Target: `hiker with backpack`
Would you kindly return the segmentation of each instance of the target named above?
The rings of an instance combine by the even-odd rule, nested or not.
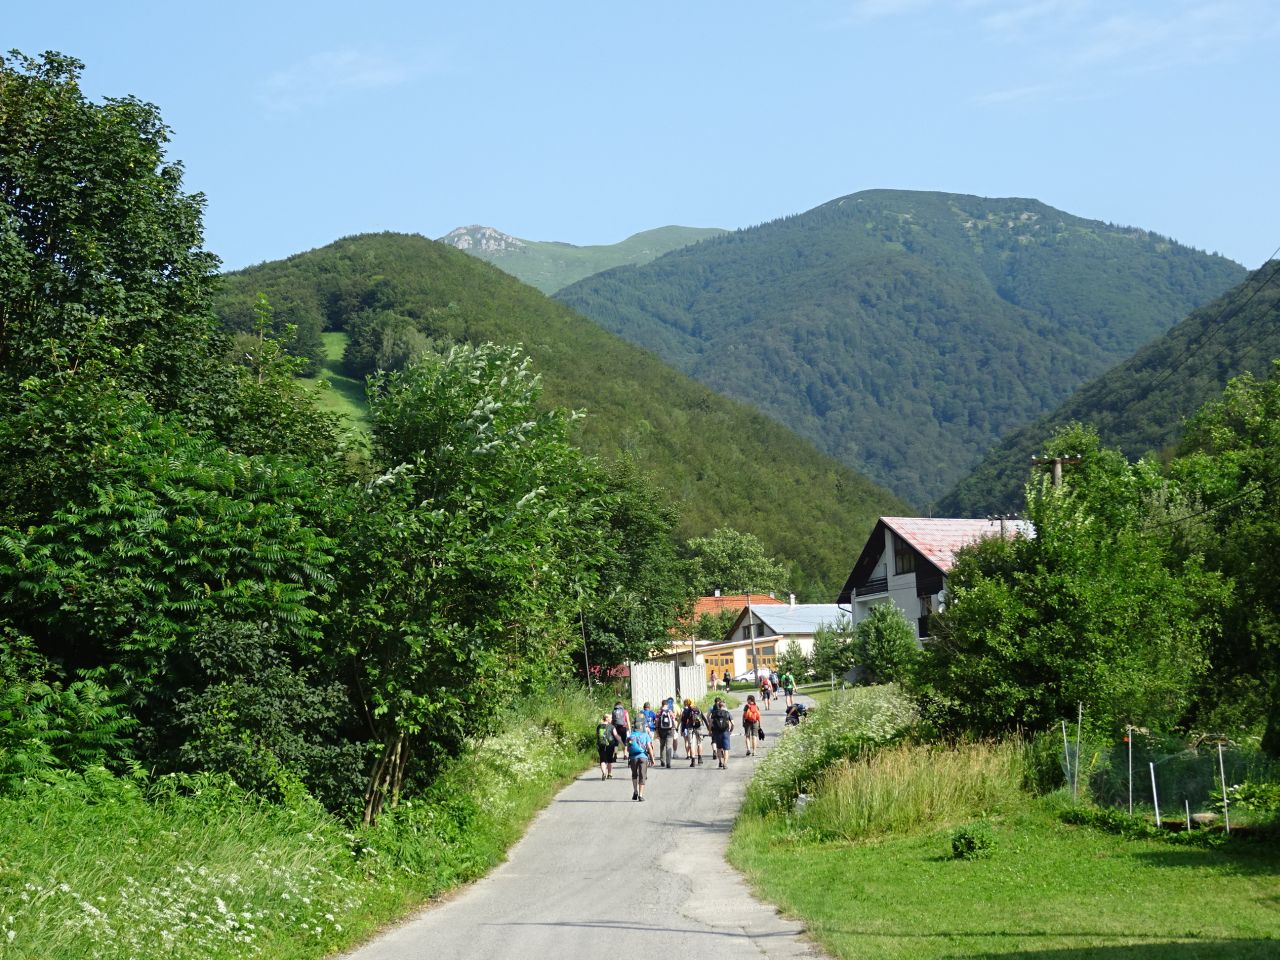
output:
[[[717,697],[713,707],[707,717],[712,739],[714,751],[718,761],[718,768],[727,770],[727,761],[730,748],[730,740],[734,725],[730,711],[725,706],[722,698]]]
[[[794,698],[795,678],[791,672],[787,671],[781,678],[781,683],[788,707],[794,706]]]
[[[597,726],[597,745],[601,776],[601,780],[612,779],[612,768],[616,760],[616,749],[619,744],[616,731],[610,713],[603,713]]]
[[[621,700],[617,700],[612,708],[611,721],[617,734],[617,740],[619,744],[625,744],[631,729],[631,718],[629,712]]]
[[[673,756],[677,730],[679,722],[675,712],[673,698],[668,698],[661,705],[656,717],[655,723],[659,746],[659,755],[662,768],[670,768]]]
[[[754,755],[757,748],[757,737],[760,730],[761,716],[759,708],[753,695],[748,695],[742,716],[747,757]]]
[[[638,714],[627,739],[628,761],[631,769],[633,788],[633,800],[643,801],[648,768],[654,761],[652,741],[642,715]]]
[[[695,705],[691,699],[685,699],[680,721],[680,726],[690,767],[696,766],[694,754],[696,745],[696,764],[702,764],[701,738],[707,725],[706,718],[700,708]]]
[[[769,710],[772,694],[772,687],[769,679],[767,675],[761,677],[760,684],[760,695],[764,710]]]

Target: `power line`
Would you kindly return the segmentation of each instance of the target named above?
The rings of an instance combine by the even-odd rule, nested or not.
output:
[[[1138,532],[1142,534],[1178,524],[1209,514],[1216,513],[1254,493],[1264,491],[1280,482],[1280,474],[1266,481],[1256,481],[1247,485],[1231,497],[1196,512],[1145,526]]]

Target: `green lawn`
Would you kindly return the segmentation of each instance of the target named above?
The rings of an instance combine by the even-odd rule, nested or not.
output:
[[[341,360],[347,340],[346,332],[328,332],[321,335],[325,346],[326,358],[319,376],[303,381],[315,389],[318,403],[322,409],[340,414],[346,418],[354,428],[362,432],[368,430],[368,410],[363,382],[342,372]]]
[[[1280,849],[1274,843],[1248,842],[1223,850],[1173,846],[1160,841],[1133,841],[1059,821],[1044,802],[1028,800],[1024,809],[992,823],[995,847],[988,859],[961,862],[950,857],[951,825],[912,835],[859,843],[818,842],[796,835],[779,815],[764,819],[744,814],[735,830],[729,857],[762,896],[804,920],[812,935],[837,958],[905,958],[1014,957],[1023,960],[1217,960],[1280,957]]]

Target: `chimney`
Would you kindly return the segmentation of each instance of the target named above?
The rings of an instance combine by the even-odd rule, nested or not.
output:
[[[714,592],[714,596],[718,598],[719,597],[721,596],[721,592],[720,588],[715,588]]]
[[[789,593],[789,602],[790,606],[794,608],[796,604],[796,598],[794,593]]]

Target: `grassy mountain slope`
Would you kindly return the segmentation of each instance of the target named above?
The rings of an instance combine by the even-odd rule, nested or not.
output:
[[[226,276],[225,302],[238,302],[258,291],[324,314],[332,333],[341,330],[354,311],[374,305],[420,319],[431,337],[440,340],[523,344],[543,378],[546,402],[587,411],[580,438],[586,450],[608,459],[629,453],[678,504],[683,514],[682,535],[700,535],[724,523],[759,535],[769,550],[792,562],[803,594],[815,599],[834,595],[877,516],[907,509],[899,500],[747,405],[726,399],[508,275],[449,246],[417,236],[382,234],[347,238],[329,246]]]
[[[997,439],[1059,403],[1077,386],[1169,328],[1179,318],[1241,280],[1244,268],[1149,233],[1080,219],[1035,201],[898,191],[867,191],[827,203],[803,214],[704,241],[639,267],[623,267],[587,278],[559,292],[556,297],[719,391],[751,403],[916,504],[930,503],[963,475]]]
[[[1273,358],[1280,357],[1280,261],[1271,261],[1219,299],[1194,312],[1157,341],[1079,390],[1058,408],[1006,437],[939,503],[939,509],[954,516],[979,516],[998,511],[1021,509],[1030,458],[1038,454],[1045,439],[1058,427],[1074,421],[1093,424],[1106,444],[1118,447],[1131,457],[1165,449],[1177,441],[1186,419],[1208,400],[1220,395],[1228,379],[1246,372],[1265,378]]]
[[[580,246],[559,242],[533,241],[512,237],[492,228],[477,226],[458,228],[440,240],[488,262],[548,294],[593,274],[619,266],[645,264],[666,253],[724,233],[720,228],[694,228],[673,225],[644,231],[615,244]]]

